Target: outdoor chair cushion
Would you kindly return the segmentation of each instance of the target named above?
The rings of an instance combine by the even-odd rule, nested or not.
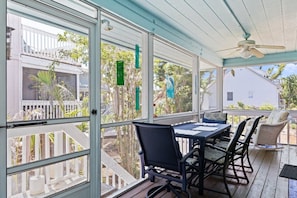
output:
[[[273,110],[268,117],[266,121],[266,124],[275,124],[286,120],[289,114],[289,112],[285,110]]]
[[[226,124],[227,120],[227,113],[223,113],[220,112],[216,113],[204,113],[203,115],[202,122],[211,123],[217,123]]]

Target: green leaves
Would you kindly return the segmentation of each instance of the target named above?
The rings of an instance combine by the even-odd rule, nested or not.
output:
[[[281,96],[285,101],[286,105],[286,107],[292,108],[296,108],[297,104],[297,75],[294,74],[282,79],[282,84],[281,82],[282,87]]]

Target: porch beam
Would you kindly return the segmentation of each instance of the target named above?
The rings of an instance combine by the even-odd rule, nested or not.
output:
[[[224,59],[223,62],[223,67],[229,67],[248,66],[264,65],[275,64],[292,62],[296,62],[297,60],[297,52],[295,51],[293,52],[279,53],[271,54],[267,54],[262,58],[250,57],[252,58],[246,59],[240,58],[236,58]]]

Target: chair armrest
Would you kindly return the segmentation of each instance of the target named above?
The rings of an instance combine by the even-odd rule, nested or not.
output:
[[[184,163],[187,159],[191,157],[196,156],[198,157],[198,155],[195,154],[197,153],[198,154],[199,151],[198,148],[195,148],[193,149],[185,155],[183,157],[181,160],[182,163]]]
[[[232,139],[229,137],[225,136],[221,136],[220,139],[220,141],[230,141]],[[229,132],[232,133],[233,135],[233,132]]]
[[[207,144],[206,146],[211,148],[214,149],[221,151],[225,153],[226,153],[226,150],[225,149],[211,144]]]
[[[138,153],[140,157],[141,165],[142,172],[141,170],[142,174],[142,178],[145,178],[145,169],[144,165],[145,167],[144,154],[142,150],[141,149]]]
[[[257,132],[255,138],[255,142],[254,140],[255,145],[262,144],[272,145],[276,145],[277,141],[277,138],[282,130],[284,128],[288,121],[286,120],[275,124],[266,124],[268,123],[260,124],[258,127]]]
[[[282,127],[283,125],[287,124],[288,121],[286,120],[275,124],[271,124],[263,123],[259,124],[258,130],[256,131],[260,131],[264,129],[265,130],[271,130],[271,129],[275,130]]]

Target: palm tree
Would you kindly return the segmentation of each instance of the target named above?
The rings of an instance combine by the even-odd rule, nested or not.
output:
[[[57,61],[53,61],[51,65],[49,65],[49,69],[46,71],[39,71],[36,75],[32,75],[31,74],[30,79],[37,84],[35,86],[38,90],[40,94],[41,99],[48,99],[52,110],[54,107],[54,101],[56,101],[59,103],[59,107],[63,114],[64,117],[65,113],[65,110],[63,100],[74,100],[75,98],[73,94],[68,90],[64,84],[65,83],[58,83],[56,78],[55,67],[59,64]]]

